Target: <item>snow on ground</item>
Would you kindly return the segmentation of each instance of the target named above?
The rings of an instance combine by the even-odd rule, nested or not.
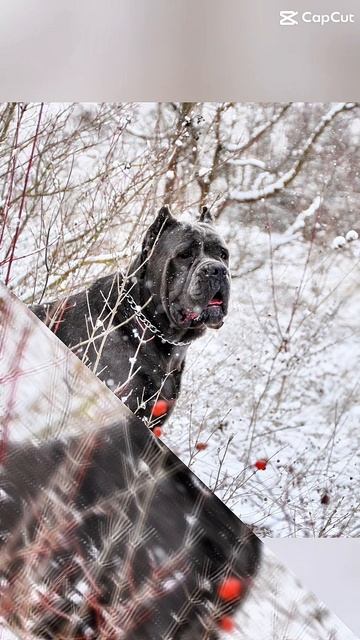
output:
[[[345,250],[325,250],[313,245],[309,261],[309,244],[297,239],[277,246],[271,266],[268,234],[253,227],[234,249],[241,253],[251,247],[252,256],[245,258],[239,270],[242,276],[233,278],[231,310],[224,326],[218,332],[210,331],[190,348],[183,381],[183,391],[165,435],[165,442],[245,521],[255,524],[257,532],[264,536],[318,536],[359,535],[360,527],[358,500],[360,445],[359,425],[360,409],[358,404],[359,386],[360,339],[358,324],[360,301],[358,244],[354,243]],[[262,458],[269,460],[266,470],[256,470],[253,463]],[[272,242],[275,247],[277,238],[273,235]]]

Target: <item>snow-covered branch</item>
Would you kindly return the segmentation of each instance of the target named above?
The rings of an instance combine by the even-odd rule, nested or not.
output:
[[[287,186],[297,175],[305,160],[308,153],[318,138],[330,122],[341,112],[352,109],[356,106],[354,103],[342,103],[333,105],[329,111],[322,118],[317,126],[308,138],[302,148],[297,151],[297,158],[290,169],[287,170],[281,177],[267,185],[259,189],[253,189],[242,191],[234,189],[230,191],[227,198],[227,202],[231,201],[240,203],[251,202],[263,199],[273,195]]]

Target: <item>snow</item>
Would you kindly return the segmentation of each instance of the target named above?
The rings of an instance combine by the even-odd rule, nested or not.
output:
[[[320,195],[316,195],[311,203],[308,208],[298,214],[296,218],[294,223],[289,227],[286,233],[286,236],[290,236],[304,228],[306,219],[313,217],[320,207],[322,202],[322,199]]]
[[[333,247],[331,248],[337,249],[342,247],[346,245],[346,240],[344,236],[336,236],[333,241],[331,246]]]
[[[266,168],[266,164],[262,160],[255,158],[244,158],[246,159],[242,159],[230,160],[229,163],[230,166],[253,166],[260,169],[264,169]]]
[[[209,172],[209,168],[205,167],[201,167],[198,172],[198,175],[201,177],[203,177]]]
[[[347,232],[345,238],[347,242],[350,242],[358,239],[359,237],[358,233],[354,230],[352,229]]]

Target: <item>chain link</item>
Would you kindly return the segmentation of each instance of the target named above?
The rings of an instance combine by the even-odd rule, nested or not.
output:
[[[177,342],[170,340],[164,336],[156,326],[151,323],[141,310],[140,306],[137,304],[129,292],[124,292],[124,295],[128,301],[130,306],[134,312],[136,316],[145,326],[149,330],[160,338],[163,343],[167,343],[174,346],[188,346],[192,342],[179,341]]]

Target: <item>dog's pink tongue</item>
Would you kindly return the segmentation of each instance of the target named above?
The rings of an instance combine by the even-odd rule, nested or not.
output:
[[[222,300],[216,299],[212,299],[208,304],[208,306],[218,306],[222,305]]]

